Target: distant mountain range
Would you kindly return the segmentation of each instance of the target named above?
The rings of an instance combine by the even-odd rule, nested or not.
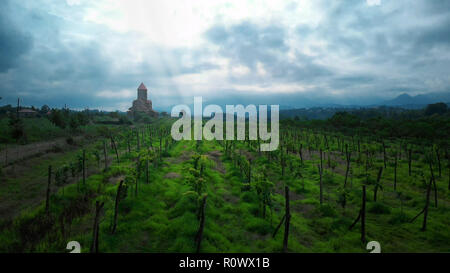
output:
[[[390,100],[372,99],[364,97],[359,100],[348,100],[344,98],[337,100],[331,97],[317,98],[313,99],[304,94],[287,94],[260,96],[256,98],[251,96],[236,98],[213,99],[203,103],[203,107],[209,104],[218,104],[224,112],[227,104],[234,105],[241,104],[245,106],[251,104],[259,105],[262,104],[271,105],[278,104],[280,111],[300,109],[323,108],[351,109],[364,108],[372,108],[382,106],[399,107],[407,109],[420,109],[426,107],[426,105],[439,102],[450,103],[450,92],[437,92],[435,93],[421,94],[413,96],[404,93]],[[156,111],[160,112],[164,111],[170,114],[171,110],[173,106],[155,108]],[[193,104],[187,104],[193,112]]]
[[[404,93],[400,95],[393,99],[384,101],[379,105],[394,106],[399,106],[407,108],[420,108],[428,104],[440,102],[446,103],[450,102],[450,92],[440,92],[442,93],[437,93],[421,94],[414,96]]]

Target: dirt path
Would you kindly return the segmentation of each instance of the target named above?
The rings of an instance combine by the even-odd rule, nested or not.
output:
[[[60,149],[63,149],[68,146],[67,142],[65,137],[61,137],[50,141],[32,143],[24,145],[20,145],[7,148],[0,151],[0,166],[6,166],[23,159],[29,158],[35,156]],[[73,138],[75,142],[81,140],[84,136],[78,136]]]
[[[221,152],[217,150],[213,150],[208,152],[207,155],[209,159],[214,161],[215,163],[215,164],[214,168],[221,173],[224,174],[226,173],[226,170],[221,160],[222,152]]]
[[[57,166],[67,153],[74,152],[84,147],[80,146],[74,147],[64,153],[46,153],[42,155],[29,158],[14,164],[10,165],[4,169],[6,181],[1,181],[0,186],[0,219],[5,220],[12,219],[20,214],[24,209],[35,208],[45,200],[45,194],[47,187],[47,163]],[[97,167],[97,162],[88,163],[86,177],[103,171],[104,160],[101,160],[100,167]],[[69,176],[68,182],[65,186],[75,183],[81,179],[81,176],[73,178]],[[114,153],[108,154],[108,165],[111,165],[116,158]],[[52,179],[52,193],[57,192],[61,187],[56,186]],[[119,151],[119,155],[123,154],[127,151]],[[35,168],[39,168],[38,172]]]

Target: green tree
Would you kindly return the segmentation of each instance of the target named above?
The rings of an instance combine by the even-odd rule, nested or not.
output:
[[[50,107],[47,105],[43,105],[40,110],[41,113],[44,114],[48,113],[50,111]]]
[[[9,122],[9,124],[11,131],[11,137],[17,142],[24,137],[25,133],[23,121],[18,117],[14,115],[11,115]]]
[[[53,109],[50,116],[50,121],[57,126],[61,128],[65,128],[66,126],[66,122],[64,118],[63,113],[60,111],[62,110],[54,109]]]
[[[440,103],[429,104],[426,108],[425,111],[425,115],[430,116],[434,114],[440,114],[438,115],[445,114],[447,111],[448,106],[444,103],[440,102]]]

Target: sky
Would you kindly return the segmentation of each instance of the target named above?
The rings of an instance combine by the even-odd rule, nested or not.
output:
[[[24,105],[59,107],[66,105],[74,109],[127,110],[136,96],[136,89],[142,81],[146,85],[155,109],[166,110],[177,104],[193,104],[193,96],[202,96],[204,103],[229,104],[278,104],[282,107],[298,107],[317,104],[367,104],[392,98],[404,92],[412,95],[436,92],[450,92],[450,1],[442,0],[304,0],[300,1],[246,0],[227,1],[217,0],[164,0],[160,1],[130,0],[25,0],[21,1],[2,0],[0,14],[0,104],[14,103],[19,96]]]

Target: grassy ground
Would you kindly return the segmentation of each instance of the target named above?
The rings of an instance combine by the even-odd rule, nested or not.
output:
[[[80,242],[83,252],[88,252],[91,244],[95,201],[105,202],[100,224],[99,245],[100,252],[194,252],[196,247],[194,240],[199,226],[197,215],[199,200],[189,179],[194,163],[194,154],[206,155],[202,195],[207,194],[204,235],[201,247],[201,252],[281,252],[284,230],[283,225],[273,239],[272,235],[284,213],[284,187],[289,185],[291,214],[289,244],[289,252],[368,252],[360,239],[360,223],[351,230],[347,229],[359,213],[361,201],[361,186],[365,179],[365,163],[353,158],[351,175],[348,181],[346,207],[342,206],[340,200],[343,188],[345,169],[345,156],[335,152],[331,160],[335,168],[329,168],[324,160],[324,203],[319,205],[319,176],[316,165],[320,163],[317,151],[309,153],[305,148],[303,166],[297,154],[289,154],[284,176],[277,158],[270,160],[243,142],[236,142],[235,152],[241,151],[248,158],[252,158],[253,175],[250,190],[245,187],[241,166],[226,155],[223,145],[216,141],[182,141],[173,143],[163,155],[161,163],[153,151],[160,146],[158,136],[151,137],[152,147],[148,153],[146,148],[151,138],[145,134],[145,142],[141,142],[141,156],[153,155],[149,168],[149,183],[146,182],[145,172],[141,172],[138,182],[137,197],[135,180],[137,157],[135,136],[131,141],[132,151],[128,154],[126,142],[119,142],[119,148],[122,152],[119,163],[115,161],[106,171],[89,176],[85,185],[80,182],[59,189],[50,199],[51,209],[50,216],[45,215],[43,201],[38,208],[25,212],[12,223],[4,226],[0,234],[0,252],[65,252],[66,242],[74,240]],[[383,173],[377,202],[373,201],[373,186],[367,186],[367,217],[366,221],[367,239],[380,242],[382,252],[450,252],[449,216],[449,195],[446,172],[437,179],[438,207],[434,205],[434,192],[431,196],[427,231],[420,231],[423,217],[419,217],[414,223],[409,222],[424,206],[426,189],[422,177],[423,171],[428,180],[427,164],[420,158],[414,160],[412,177],[408,175],[408,165],[404,158],[399,161],[397,177],[397,191],[393,189],[394,166],[391,159]],[[258,175],[265,172],[273,186],[271,190],[271,204],[264,219],[260,196],[255,189]],[[120,180],[124,180],[127,187],[127,197],[119,203],[117,230],[115,234],[111,233],[117,187]],[[383,159],[378,156],[373,163],[375,167],[370,169],[370,177],[377,177],[377,167],[383,165]],[[114,151],[108,146],[108,153],[114,156]],[[299,171],[303,177],[293,175]]]
[[[0,141],[4,145],[8,144],[9,147],[19,144],[24,144],[37,142],[42,141],[46,141],[60,137],[66,137],[73,136],[74,134],[78,135],[82,133],[85,134],[94,134],[98,126],[93,124],[82,126],[75,130],[71,130],[70,128],[63,129],[55,125],[47,118],[22,118],[24,135],[20,141],[20,143],[18,143],[12,138],[11,133],[11,128],[9,125],[9,118],[1,118],[0,121]]]

